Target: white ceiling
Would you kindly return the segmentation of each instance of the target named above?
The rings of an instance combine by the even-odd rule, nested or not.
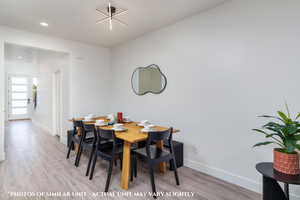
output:
[[[102,24],[96,24],[95,21],[104,17],[95,11],[95,9],[105,7],[109,0],[16,0],[0,0],[0,25],[4,25],[33,32],[41,33],[66,39],[95,44],[108,47],[133,39],[144,34],[173,23],[179,20],[216,6],[227,0],[113,0],[112,4],[125,9],[128,9],[128,13],[118,17],[127,23],[130,27],[125,27],[117,23],[114,24],[112,33],[109,31],[107,22]],[[49,23],[49,28],[42,27],[38,24],[42,21]]]

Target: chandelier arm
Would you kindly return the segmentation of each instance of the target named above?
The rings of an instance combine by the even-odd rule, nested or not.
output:
[[[111,18],[107,17],[96,21],[96,24],[98,24],[106,21],[110,19]]]
[[[96,9],[97,12],[98,10],[98,12],[106,17],[110,17],[109,16],[108,14],[104,12],[99,9]]]
[[[121,24],[122,25],[127,27],[129,25],[127,23],[123,22],[123,21],[116,18],[113,18],[113,20],[114,20]]]
[[[117,13],[113,15],[113,17],[118,16],[124,14],[128,12],[128,10],[124,10],[122,11]]]

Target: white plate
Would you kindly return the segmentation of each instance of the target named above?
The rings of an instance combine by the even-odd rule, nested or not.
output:
[[[146,129],[144,128],[140,131],[144,132],[148,132],[157,131],[154,129]]]
[[[93,122],[94,120],[93,119],[87,120],[86,120],[85,119],[81,121],[86,122]]]
[[[127,129],[125,128],[120,129],[114,128],[111,129],[118,132],[125,131],[127,131]]]
[[[100,126],[101,127],[109,125],[107,123],[101,124],[97,124],[96,122],[95,126]]]
[[[150,124],[145,124],[139,123],[138,126],[143,127],[145,127],[146,126]]]

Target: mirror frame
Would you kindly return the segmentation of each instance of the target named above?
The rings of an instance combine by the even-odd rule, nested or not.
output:
[[[136,95],[141,96],[145,95],[149,93],[156,94],[160,94],[166,89],[167,85],[167,80],[166,76],[162,72],[159,66],[155,64],[150,64],[152,65],[149,65],[145,67],[140,67],[136,68],[132,74],[131,79],[131,86],[133,91]],[[153,67],[157,68],[160,73],[164,79],[165,80],[165,84],[163,88],[158,92],[147,91],[143,93],[140,93],[140,94],[136,92],[133,86],[133,77],[135,73],[139,70],[144,69],[150,68]]]

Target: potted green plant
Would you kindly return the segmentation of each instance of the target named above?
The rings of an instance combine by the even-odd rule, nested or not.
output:
[[[264,134],[268,141],[263,142],[255,144],[254,147],[266,145],[273,144],[277,145],[279,147],[274,149],[274,169],[282,173],[293,175],[296,175],[300,173],[299,164],[299,158],[297,150],[300,150],[300,145],[297,143],[300,139],[300,125],[299,121],[297,121],[300,116],[300,112],[293,120],[291,117],[288,106],[286,105],[287,114],[281,111],[276,112],[278,116],[271,116],[267,115],[259,116],[265,118],[273,119],[276,121],[271,121],[266,124],[260,129],[252,129],[259,133]]]

